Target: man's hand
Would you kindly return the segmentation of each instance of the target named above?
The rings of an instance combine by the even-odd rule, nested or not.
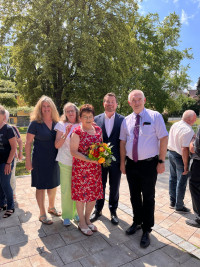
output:
[[[157,168],[157,173],[159,174],[163,174],[161,173],[165,172],[165,163],[158,163]]]
[[[122,174],[126,174],[125,163],[121,163],[120,165],[120,169],[122,173]]]
[[[183,171],[182,175],[187,175],[189,171],[187,166],[185,167],[184,165],[184,173]]]

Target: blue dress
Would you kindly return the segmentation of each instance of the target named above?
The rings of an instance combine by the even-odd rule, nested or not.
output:
[[[60,183],[60,179],[58,162],[55,160],[57,155],[57,150],[54,144],[56,136],[56,131],[53,129],[56,123],[52,122],[52,127],[51,131],[45,123],[39,123],[35,121],[32,121],[29,126],[27,132],[31,134],[35,135],[34,139],[32,157],[32,163],[33,169],[31,172],[32,178],[32,182],[31,186],[40,189],[51,189],[57,187]]]

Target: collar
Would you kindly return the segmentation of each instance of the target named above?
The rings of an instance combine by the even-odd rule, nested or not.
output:
[[[109,118],[105,112],[104,113],[105,115],[105,119],[114,119],[115,117],[115,113]]]
[[[182,122],[192,129],[192,126],[183,120],[181,120]]]
[[[139,114],[141,118],[143,117],[146,112],[146,111],[145,107]],[[133,114],[136,119],[137,114],[135,112],[134,111]]]

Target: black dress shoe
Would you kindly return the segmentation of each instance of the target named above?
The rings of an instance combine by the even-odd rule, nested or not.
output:
[[[111,213],[111,223],[115,225],[118,225],[119,224],[119,220],[116,214],[117,213]]]
[[[98,219],[102,214],[102,212],[98,212],[96,209],[91,216],[90,220],[91,222],[95,222],[97,219],[98,221]]]
[[[194,219],[196,220],[186,220],[186,224],[187,224],[193,227],[200,228],[200,220],[198,219]]]
[[[147,232],[143,232],[142,239],[141,237],[140,247],[145,248],[149,246],[150,244],[149,232],[145,231]]]
[[[137,230],[141,229],[141,225],[139,225],[135,223],[134,223],[126,230],[126,234],[128,235],[131,235],[135,233]]]

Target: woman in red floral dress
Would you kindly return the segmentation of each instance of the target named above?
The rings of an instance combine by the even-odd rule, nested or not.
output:
[[[90,221],[90,216],[95,204],[96,200],[103,198],[103,191],[101,171],[101,165],[96,161],[91,160],[87,157],[89,146],[95,143],[102,142],[102,131],[100,127],[94,125],[94,109],[92,105],[86,104],[80,108],[80,118],[81,124],[79,127],[75,128],[72,134],[71,141],[70,140],[71,153],[73,157],[71,191],[72,195],[72,199],[76,201],[76,205],[78,214],[80,219],[79,225],[79,229],[83,234],[87,235],[91,235],[97,231],[97,227],[93,225]]]

